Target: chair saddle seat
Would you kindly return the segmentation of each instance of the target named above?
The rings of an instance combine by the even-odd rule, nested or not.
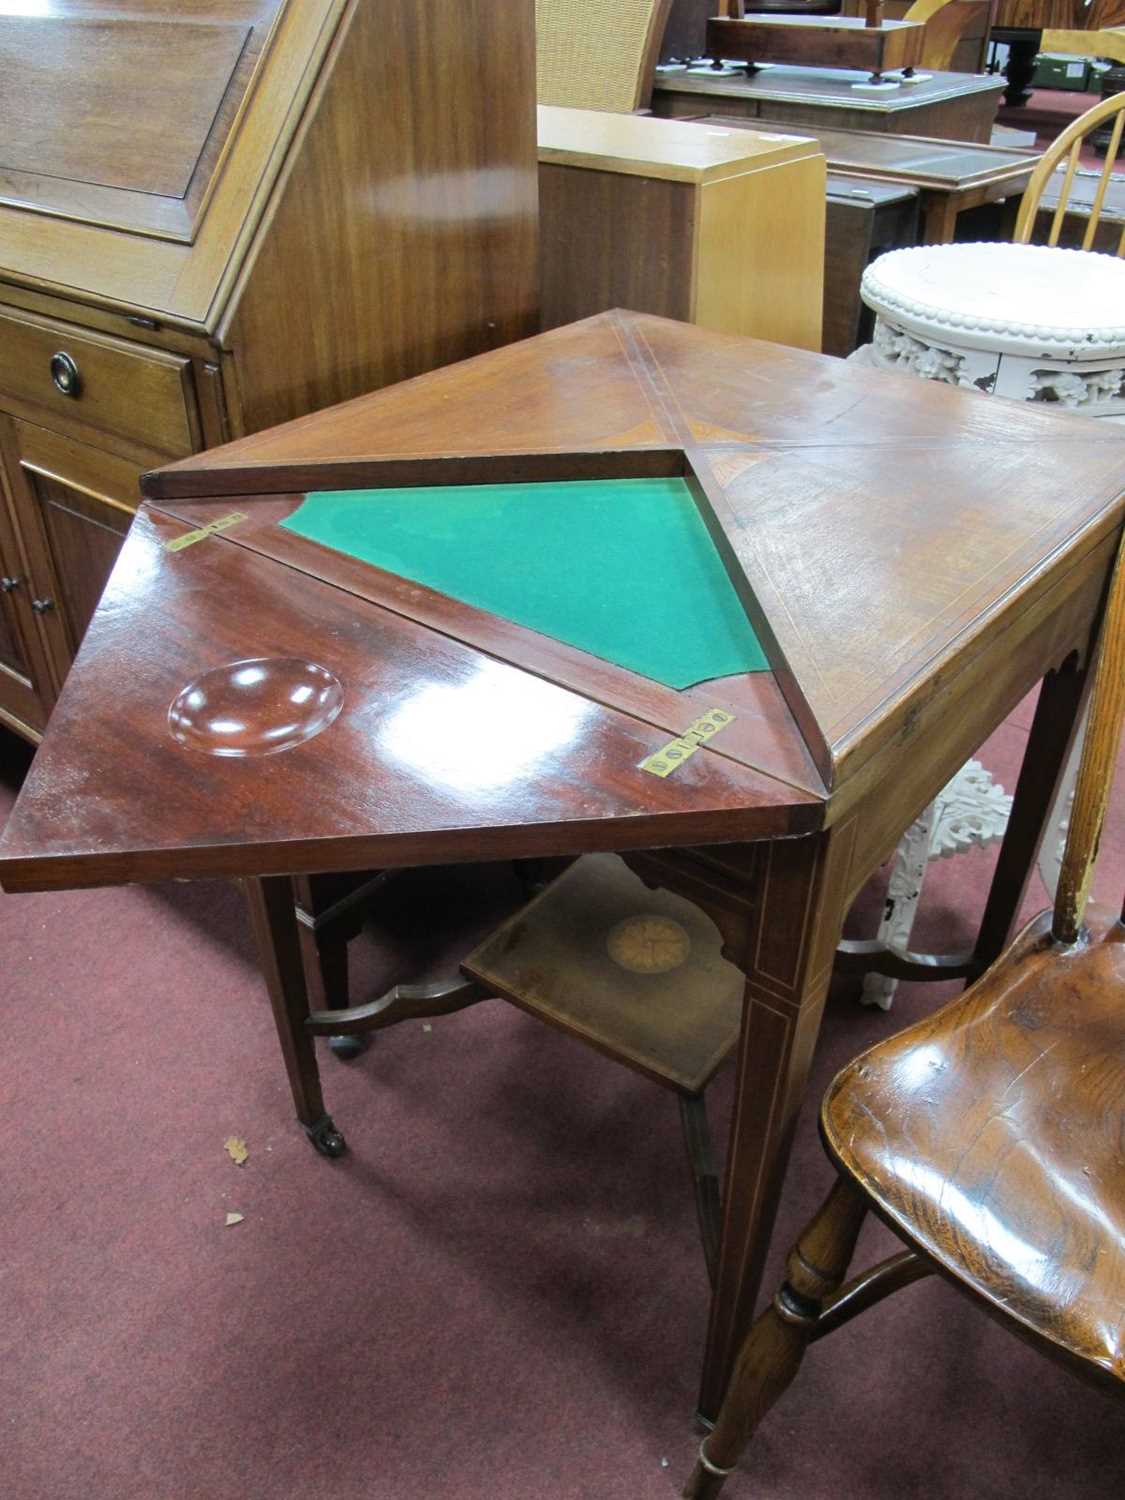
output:
[[[1051,913],[1036,918],[991,972],[960,1000],[869,1051],[839,1073],[823,1104],[821,1122],[827,1147],[893,1226],[948,1273],[1090,1374],[1125,1380],[1125,931],[1116,913],[1091,905],[1085,917],[1089,940],[1069,952],[1048,951]],[[893,1134],[883,1130],[883,1120],[896,1121]]]

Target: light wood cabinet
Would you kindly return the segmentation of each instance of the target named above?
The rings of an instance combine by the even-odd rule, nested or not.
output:
[[[795,133],[747,132],[726,127],[562,107],[538,107],[541,223],[540,260],[544,326],[549,328],[616,307],[662,315],[711,329],[819,350],[821,345],[825,222],[825,158],[817,142]]]
[[[0,88],[5,126],[0,151],[0,579],[0,722],[34,740],[40,734],[130,523],[142,470],[526,335],[537,327],[534,1],[406,0],[56,0],[47,16],[0,14]]]

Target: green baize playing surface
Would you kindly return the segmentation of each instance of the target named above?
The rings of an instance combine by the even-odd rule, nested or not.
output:
[[[282,526],[318,543],[610,661],[675,689],[703,680],[768,669],[768,662],[685,482],[678,477],[311,492]]]

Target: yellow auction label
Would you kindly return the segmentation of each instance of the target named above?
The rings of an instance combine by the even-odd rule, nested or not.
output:
[[[223,531],[238,523],[247,519],[246,513],[235,511],[211,522],[204,526],[175,538],[164,544],[164,551],[176,552],[219,532]]]
[[[640,763],[640,769],[662,778],[667,777],[702,745],[721,729],[733,721],[735,716],[725,710],[717,708],[709,711],[693,723],[683,735],[674,739]]]

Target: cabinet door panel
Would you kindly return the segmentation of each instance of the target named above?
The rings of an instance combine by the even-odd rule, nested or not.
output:
[[[72,647],[75,651],[93,615],[132,519],[129,513],[69,488],[66,484],[30,471],[30,481],[43,517]]]
[[[39,695],[29,660],[18,631],[11,606],[6,598],[0,601],[0,722],[39,732],[46,722],[46,708]]]
[[[0,722],[36,738],[45,725],[53,695],[42,645],[38,639],[29,605],[29,582],[11,521],[6,490],[0,483],[0,643]]]
[[[139,466],[96,448],[24,422],[9,421],[4,446],[15,516],[27,557],[37,625],[50,657],[56,683],[60,685],[95,609],[139,501]]]

